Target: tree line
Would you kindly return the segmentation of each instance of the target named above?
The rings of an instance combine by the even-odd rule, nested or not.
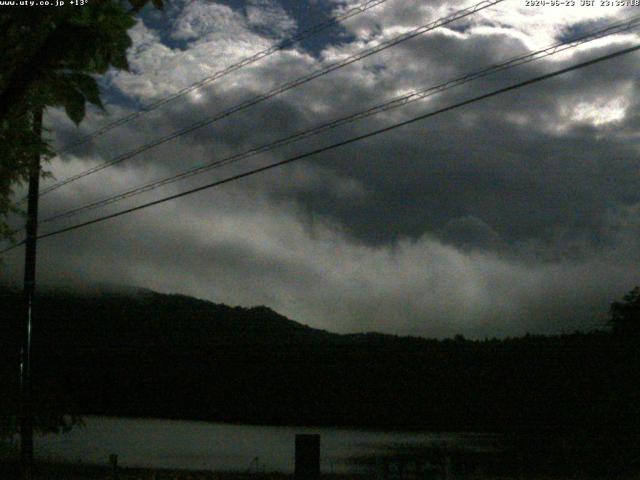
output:
[[[338,335],[300,325],[265,307],[247,309],[216,304],[181,296],[142,292],[134,294],[100,294],[44,293],[39,296],[33,348],[34,389],[40,402],[41,417],[54,426],[62,413],[156,417],[260,424],[333,425],[371,428],[455,431],[635,431],[640,423],[640,364],[637,346],[640,290],[636,289],[611,307],[611,329],[551,336],[529,335],[517,338],[469,340],[461,336],[443,340],[375,334]],[[3,368],[9,375],[17,362],[15,321],[2,323]],[[9,320],[19,318],[20,292],[5,288],[2,294]],[[5,412],[11,411],[11,401],[5,398]]]

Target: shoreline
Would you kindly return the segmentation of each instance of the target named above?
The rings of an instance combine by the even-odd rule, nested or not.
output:
[[[130,468],[119,468],[114,469],[105,465],[72,464],[41,462],[36,462],[33,471],[33,480],[48,480],[54,478],[58,480],[295,480],[295,474],[273,472],[248,472],[166,469]],[[455,475],[451,478],[471,480],[512,480],[516,478],[523,480],[575,480],[575,476],[559,475],[529,474],[524,472],[517,476],[475,473],[464,475]],[[0,462],[0,475],[3,480],[17,480],[21,478],[19,464],[14,462]],[[319,478],[323,480],[357,480],[372,479],[372,474],[357,473],[349,474],[321,473]],[[640,480],[640,474],[630,474],[614,477],[620,480]],[[605,475],[583,477],[593,480],[607,480],[613,477]],[[417,476],[394,477],[395,478],[421,478]]]
[[[50,462],[36,462],[33,471],[33,480],[47,480],[51,478],[58,480],[210,480],[289,480],[295,478],[293,473],[271,472],[211,471],[207,470],[172,469],[159,469],[135,467],[119,467],[115,468],[105,465],[60,463]],[[3,480],[18,480],[20,476],[20,466],[18,462],[0,462],[0,475]],[[320,479],[335,480],[362,480],[370,477],[366,474],[348,474],[325,473],[320,475]]]

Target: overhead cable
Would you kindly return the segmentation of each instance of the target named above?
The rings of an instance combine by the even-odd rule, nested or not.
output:
[[[352,55],[313,72],[286,83],[266,93],[261,94],[182,129],[140,146],[132,150],[77,174],[71,176],[41,190],[40,196],[45,195],[75,181],[135,157],[140,154],[162,144],[209,125],[217,121],[265,101],[299,86],[363,59],[448,24],[506,0],[484,0],[474,5],[458,11],[450,15],[411,30]]]
[[[351,8],[337,16],[312,26],[267,48],[249,56],[171,94],[145,106],[139,110],[111,122],[95,130],[79,140],[64,146],[59,153],[62,153],[81,145],[113,129],[144,115],[209,84],[221,78],[242,68],[257,62],[269,56],[292,46],[296,43],[307,39],[350,18],[365,12],[384,3],[389,0],[369,0]]]
[[[519,56],[431,87],[413,91],[357,113],[352,114],[253,148],[237,154],[232,155],[138,186],[115,195],[105,197],[45,218],[39,223],[47,223],[74,216],[83,212],[109,205],[114,203],[206,172],[233,163],[264,153],[372,116],[384,112],[396,109],[417,101],[425,99],[453,88],[501,71],[519,66],[551,56],[594,40],[633,29],[640,25],[640,15],[624,21],[581,36],[570,41],[557,43],[542,49]]]
[[[195,188],[97,218],[76,224],[40,235],[36,238],[42,239],[68,232],[141,210],[202,191],[235,181],[332,150],[415,123],[440,114],[527,86],[537,83],[608,60],[634,52],[640,49],[640,44],[632,47],[627,48],[561,69],[504,87],[482,95],[441,108],[383,128],[320,148],[265,166],[257,168],[235,175]],[[20,245],[25,241],[2,251],[5,252]]]

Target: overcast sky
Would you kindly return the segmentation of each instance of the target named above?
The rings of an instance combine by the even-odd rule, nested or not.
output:
[[[601,326],[610,302],[640,283],[639,53],[634,53],[475,104],[287,166],[112,220],[44,240],[39,244],[38,279],[49,284],[122,284],[184,294],[233,305],[265,305],[301,323],[338,332],[371,331],[441,337],[460,333],[472,337],[567,332]],[[507,1],[353,64],[63,188],[41,199],[41,218],[370,107],[411,90],[428,87],[639,13],[637,9],[598,7],[526,7],[523,0]],[[131,31],[130,72],[111,72],[102,79],[107,113],[92,111],[78,129],[60,111],[48,110],[45,123],[57,148],[113,120],[187,86],[359,2],[339,0],[173,1],[164,12],[148,11]],[[48,167],[58,181],[349,55],[474,3],[389,0],[382,5],[176,100],[57,158]],[[636,31],[601,39],[557,56],[507,71],[327,133],[61,222],[41,225],[44,232],[161,197],[360,134],[531,77],[638,43]],[[22,250],[18,249],[5,257],[3,277],[21,278]]]

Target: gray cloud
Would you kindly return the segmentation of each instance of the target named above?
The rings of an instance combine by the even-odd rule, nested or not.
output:
[[[630,55],[464,108],[237,183],[42,242],[39,271],[43,281],[125,283],[190,294],[220,302],[248,305],[263,303],[304,323],[341,332],[374,330],[419,335],[516,335],[528,331],[545,333],[595,327],[606,312],[609,303],[637,284],[639,211],[637,61]],[[75,183],[47,197],[41,208],[44,216],[215,158],[220,158],[373,105],[410,89],[426,87],[548,44],[575,27],[610,21],[622,13],[580,9],[562,14],[527,10],[506,2],[461,23],[403,44],[148,152],[138,158]],[[130,73],[111,73],[104,81],[113,118],[191,83],[259,49],[295,28],[292,19],[278,12],[278,3],[253,2],[249,11],[226,2],[173,4],[172,15],[161,21],[158,16],[135,27]],[[343,28],[357,39],[326,44],[318,57],[299,46],[258,63],[114,131],[52,164],[53,173],[60,179],[128,149],[218,112],[237,102],[320,67],[322,60],[338,59],[380,39],[447,13],[443,7],[408,6],[393,0],[349,22]],[[638,36],[626,33],[556,59],[529,64],[315,138],[110,207],[105,212],[153,199],[358,134],[631,44]],[[78,134],[60,111],[51,111],[47,119],[57,143],[63,144]],[[5,262],[3,275],[18,277],[20,255],[13,253]],[[96,112],[88,117],[82,129],[90,131],[107,120]]]

